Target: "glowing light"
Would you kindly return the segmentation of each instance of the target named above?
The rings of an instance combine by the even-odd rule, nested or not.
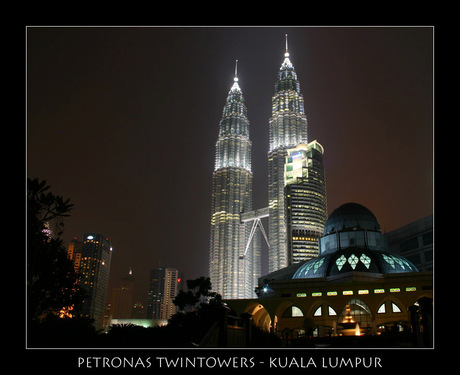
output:
[[[90,235],[88,236],[87,237],[88,240],[92,240],[94,237]]]

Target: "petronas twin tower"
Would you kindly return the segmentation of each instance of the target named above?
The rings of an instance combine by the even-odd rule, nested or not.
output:
[[[294,262],[310,259],[318,254],[318,242],[326,217],[326,196],[324,172],[322,164],[322,147],[315,141],[308,145],[307,138],[307,121],[304,109],[304,103],[296,73],[290,60],[286,37],[286,49],[283,62],[278,73],[272,104],[272,115],[269,121],[268,184],[268,208],[253,211],[252,196],[251,141],[249,135],[249,121],[242,91],[239,85],[236,66],[234,82],[229,92],[224,107],[216,145],[215,166],[212,181],[212,206],[210,252],[210,276],[213,289],[225,299],[253,298],[257,280],[261,275],[260,235],[256,230],[258,225],[263,230],[260,219],[269,216],[269,273],[283,268]],[[301,187],[294,190],[293,186]]]

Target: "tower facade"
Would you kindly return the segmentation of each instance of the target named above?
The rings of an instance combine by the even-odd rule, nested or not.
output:
[[[218,138],[216,144],[215,167],[212,179],[211,230],[209,272],[213,290],[226,299],[245,298],[255,297],[254,289],[257,284],[257,279],[260,275],[260,253],[257,249],[257,240],[246,250],[246,245],[249,237],[250,223],[242,223],[240,217],[241,213],[252,209],[252,190],[251,149],[252,145],[249,136],[249,123],[243,95],[238,82],[237,71],[235,67],[234,82],[228,94],[219,126]]]
[[[304,102],[296,72],[290,60],[286,37],[286,49],[283,62],[279,70],[272,102],[272,115],[269,121],[268,183],[269,215],[269,273],[288,266],[289,260],[286,221],[284,170],[285,161],[287,154],[287,150],[295,147],[300,144],[307,144],[307,120],[304,109]]]
[[[121,282],[119,287],[117,287],[112,290],[111,305],[111,312],[112,318],[119,319],[131,319],[133,311],[133,305],[134,283],[135,281],[133,276],[131,267],[130,266],[127,276],[121,278]]]
[[[301,144],[292,149],[288,149],[284,167],[286,223],[288,250],[288,265],[311,259],[319,255],[319,238],[322,236],[327,215],[326,192],[325,176],[322,156],[324,152],[323,148],[316,140],[307,145]]]
[[[94,324],[96,328],[102,328],[105,308],[105,303],[107,295],[108,289],[111,259],[112,253],[112,245],[109,240],[102,235],[97,233],[85,233],[81,253],[80,268],[79,270],[82,276],[79,282],[83,288],[87,290],[87,297],[84,301],[83,306],[83,314],[89,316],[95,320]]]
[[[172,268],[165,268],[161,267],[156,269],[151,270],[150,275],[147,316],[148,319],[159,319],[166,320],[176,313],[176,307],[173,302],[178,292],[178,288],[179,280],[178,282],[179,270]]]

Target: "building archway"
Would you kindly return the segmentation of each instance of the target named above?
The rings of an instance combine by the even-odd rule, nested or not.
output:
[[[272,321],[270,315],[264,306],[258,303],[254,303],[256,304],[252,304],[246,308],[245,312],[250,313],[252,316],[253,321],[256,326],[259,327],[268,332],[270,332],[272,324]]]
[[[370,334],[374,331],[372,314],[370,308],[361,299],[353,298],[346,304],[338,318],[337,322],[338,328],[338,334],[347,335],[357,335]]]

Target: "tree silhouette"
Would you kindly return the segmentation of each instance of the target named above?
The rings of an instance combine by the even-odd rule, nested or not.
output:
[[[62,218],[68,216],[72,206],[69,199],[65,200],[60,196],[56,196],[49,192],[50,186],[46,186],[46,181],[41,181],[28,179],[27,224],[27,265],[28,309],[30,320],[42,319],[49,314],[58,314],[64,308],[71,308],[76,312],[82,300],[82,292],[78,285],[73,263],[68,257],[63,242],[59,237],[62,233],[63,225]],[[47,224],[54,221],[56,233],[52,235],[47,234],[45,230]]]

